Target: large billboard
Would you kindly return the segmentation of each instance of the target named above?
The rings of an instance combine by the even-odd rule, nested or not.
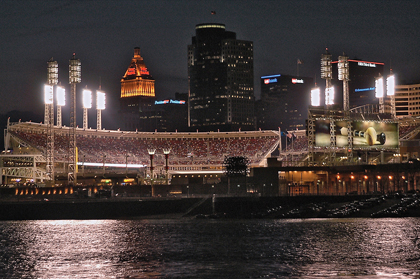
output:
[[[379,148],[398,148],[399,138],[398,123],[394,123],[375,121],[352,121],[353,147],[356,148],[370,148],[374,149]],[[315,120],[315,146],[322,147],[327,147],[331,145],[330,126],[330,120],[328,119]],[[337,147],[344,147],[348,146],[348,121],[335,121],[335,129],[334,133]]]

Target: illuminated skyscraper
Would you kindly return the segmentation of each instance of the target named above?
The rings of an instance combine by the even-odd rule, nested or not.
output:
[[[192,44],[188,46],[189,101],[188,120],[190,127],[208,130],[214,130],[218,129],[226,131],[239,129],[248,130],[254,129],[254,95],[253,72],[253,45],[252,41],[237,40],[235,32],[225,31],[225,24],[210,24],[196,24],[196,34],[192,39]]]
[[[155,93],[155,81],[150,74],[140,54],[140,48],[136,47],[134,50],[134,55],[129,66],[121,80],[120,113],[122,117],[123,126],[122,129],[126,130],[153,131],[158,128],[158,117],[154,111]]]
[[[155,81],[149,73],[143,59],[140,55],[140,48],[136,47],[134,50],[134,56],[131,61],[130,65],[121,80],[121,98],[141,96],[155,97]]]

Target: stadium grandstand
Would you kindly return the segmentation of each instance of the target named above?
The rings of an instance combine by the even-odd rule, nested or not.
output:
[[[150,156],[149,151],[153,150],[155,174],[165,172],[165,152],[169,152],[168,165],[169,174],[183,173],[187,172],[194,173],[223,173],[222,164],[226,156],[243,156],[249,159],[250,167],[265,166],[267,157],[278,148],[279,136],[278,131],[211,132],[182,133],[150,132],[132,132],[116,130],[101,130],[76,128],[78,172],[115,172],[134,171],[141,175],[150,175]],[[5,132],[5,150],[2,155],[3,177],[21,177],[32,178],[37,181],[45,179],[45,168],[46,136],[47,128],[45,124],[30,122],[20,122],[12,123],[8,122]],[[69,155],[69,127],[54,127],[54,162],[56,175],[65,174]]]

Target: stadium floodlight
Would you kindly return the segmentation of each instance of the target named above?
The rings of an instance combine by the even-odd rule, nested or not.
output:
[[[318,88],[313,88],[311,91],[311,106],[320,106],[320,89]]]
[[[97,90],[96,93],[96,108],[99,110],[104,110],[105,108],[105,92]]]
[[[57,105],[60,106],[65,106],[65,88],[61,86],[57,86],[56,89],[56,93]]]
[[[387,95],[390,96],[394,96],[395,94],[395,76],[393,75],[389,75],[391,76],[388,76],[386,81],[387,91]]]
[[[83,108],[85,108],[90,109],[92,106],[92,91],[87,89],[83,89]]]
[[[87,112],[92,106],[92,91],[87,89],[83,89],[83,106],[84,110],[83,119],[83,128],[86,129],[88,128],[88,112]]]
[[[53,86],[51,85],[46,85],[48,84],[44,85],[44,100],[45,104],[53,104]]]
[[[384,78],[380,77],[375,80],[375,97],[378,98],[383,98],[384,96],[383,79]]]
[[[47,62],[48,66],[48,84],[54,85],[58,83],[58,63],[57,61],[53,61],[53,58],[52,58]]]
[[[329,87],[325,89],[325,104],[328,105],[333,105],[334,103],[334,96],[335,94],[334,87]]]
[[[339,56],[338,61],[338,80],[342,81],[345,80],[349,80],[349,68],[348,57],[345,55],[341,56]]]
[[[332,78],[332,74],[331,55],[328,51],[328,49],[326,49],[326,53],[321,55],[321,78],[324,79],[330,80]]]
[[[73,54],[73,56],[71,60],[68,62],[70,63],[69,68],[69,82],[70,84],[75,83],[80,83],[81,81],[81,64],[80,60],[75,58],[75,54]]]

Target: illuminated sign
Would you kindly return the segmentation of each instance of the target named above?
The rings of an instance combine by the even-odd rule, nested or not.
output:
[[[183,100],[172,100],[171,98],[170,103],[177,104],[185,104],[185,101]]]
[[[370,91],[376,89],[373,87],[371,87],[369,88],[355,89],[355,92],[359,92]]]
[[[274,83],[278,81],[277,78],[266,78],[268,79],[264,79],[264,84]]]
[[[181,104],[181,105],[185,104],[185,101],[183,100],[173,100],[171,99],[169,100],[155,101],[155,105],[170,104]]]
[[[364,62],[358,62],[358,66],[369,67],[376,67],[376,64],[372,63]]]
[[[127,75],[135,75],[136,73],[136,69],[134,68],[129,68],[127,72]]]
[[[297,83],[302,84],[304,83],[303,79],[300,79],[292,78],[292,83],[295,84]]]
[[[278,74],[276,75],[264,76],[260,77],[263,79],[270,78],[279,77],[282,75]]]

